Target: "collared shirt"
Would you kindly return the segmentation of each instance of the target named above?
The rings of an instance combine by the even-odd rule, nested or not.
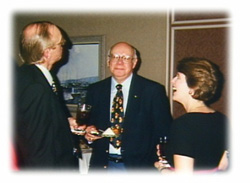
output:
[[[113,100],[117,92],[116,86],[117,84],[121,84],[122,86],[123,98],[123,102],[124,114],[126,114],[126,110],[127,106],[129,91],[133,74],[132,74],[122,83],[117,83],[117,81],[112,77],[111,85],[111,89],[110,104],[110,119],[111,117],[111,111]],[[120,148],[118,149],[114,148],[112,144],[110,143],[109,149],[109,153],[112,154],[121,154]]]
[[[52,87],[53,81],[53,80],[52,76],[50,72],[47,68],[42,65],[38,64],[35,64],[41,71],[44,75],[47,80]]]

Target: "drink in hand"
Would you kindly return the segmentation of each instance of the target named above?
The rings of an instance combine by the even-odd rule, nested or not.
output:
[[[167,158],[166,155],[166,150],[167,146],[166,148],[167,144],[167,136],[163,136],[165,137],[160,137],[160,142],[159,147],[160,157],[163,158],[159,161],[164,164],[168,164]]]
[[[78,104],[77,111],[76,121],[79,126],[81,126],[87,123],[88,120],[90,115],[91,107],[90,105],[84,104]]]
[[[91,106],[87,104],[78,104],[76,114],[77,112],[76,117],[76,122],[78,126],[82,126],[86,124],[89,118],[91,109]],[[75,134],[80,135],[85,135],[86,131],[80,128],[78,128],[70,130]]]

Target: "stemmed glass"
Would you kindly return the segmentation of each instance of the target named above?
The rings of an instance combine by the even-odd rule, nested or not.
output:
[[[86,124],[87,124],[88,121],[90,116],[92,106],[84,103],[80,103],[77,105],[76,118],[76,122],[78,126],[82,126]],[[84,135],[86,132],[85,130],[79,129],[73,129],[72,132],[74,132],[80,135],[80,134]]]
[[[170,167],[170,166],[167,160],[167,155],[166,151],[167,147],[167,136],[162,136],[164,137],[160,137],[159,150],[160,155],[161,159],[159,162],[161,163],[166,167]]]
[[[76,114],[76,118],[77,128],[75,128],[71,130],[74,134],[79,135],[80,135],[79,138],[74,137],[75,141],[75,146],[73,150],[75,156],[81,159],[82,159],[83,153],[89,152],[90,150],[89,146],[85,143],[82,136],[86,134],[86,133],[85,129],[86,125],[83,130],[81,127],[82,127],[87,124],[88,121],[90,116],[92,106],[84,103],[79,103],[77,106]]]
[[[87,123],[88,119],[89,119],[92,106],[87,104],[78,104],[77,108],[76,121],[79,126],[81,126]]]

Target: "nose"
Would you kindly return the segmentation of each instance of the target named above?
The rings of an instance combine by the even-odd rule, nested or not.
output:
[[[122,63],[123,65],[124,61],[123,57],[119,57],[117,61],[117,63],[121,64]]]
[[[176,79],[176,77],[174,77],[171,81],[171,82],[173,85]]]

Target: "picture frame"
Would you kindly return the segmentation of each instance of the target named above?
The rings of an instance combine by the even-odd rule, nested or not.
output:
[[[60,67],[57,73],[57,76],[61,86],[63,93],[64,100],[68,107],[77,105],[79,103],[84,103],[87,91],[87,87],[92,83],[99,81],[105,77],[105,59],[104,36],[81,36],[79,37],[73,37],[69,38],[72,44],[71,49],[69,49],[68,57],[66,63]]]

